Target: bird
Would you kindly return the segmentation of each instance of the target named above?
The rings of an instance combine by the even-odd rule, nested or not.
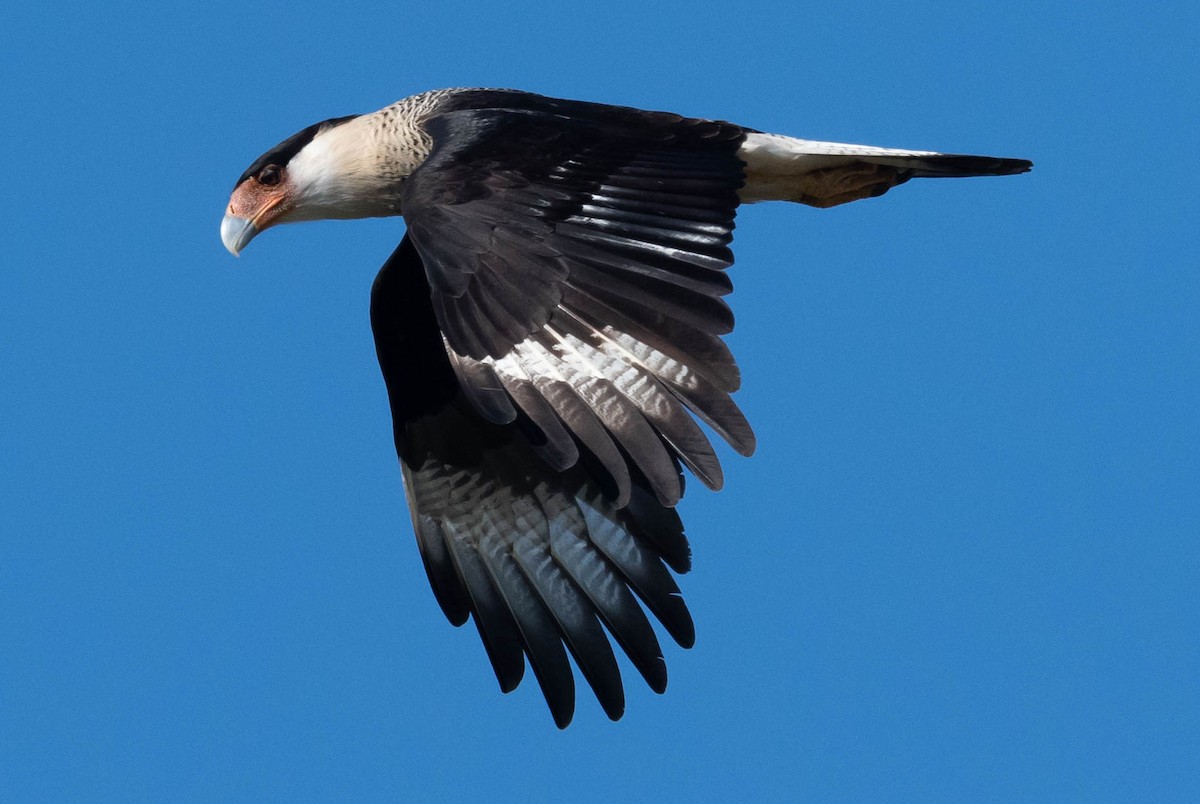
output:
[[[733,329],[728,273],[736,212],[740,204],[787,200],[821,209],[883,194],[910,179],[1020,174],[1032,168],[1027,160],[874,147],[794,138],[721,121],[502,89],[456,88],[419,93],[368,114],[335,117],[310,125],[262,154],[238,177],[220,228],[223,245],[236,256],[264,229],[299,221],[402,216],[407,231],[376,276],[370,292],[370,321],[393,422],[393,437],[420,557],[437,603],[455,627],[473,621],[502,692],[512,692],[531,667],[556,726],[566,729],[576,710],[574,663],[609,719],[621,719],[626,699],[613,641],[652,690],[664,693],[668,678],[663,652],[649,613],[683,649],[693,646],[696,628],[675,579],[691,568],[691,549],[676,507],[684,492],[684,469],[713,491],[723,487],[723,470],[701,422],[744,457],[755,452],[755,434],[732,398],[742,379],[723,337]]]

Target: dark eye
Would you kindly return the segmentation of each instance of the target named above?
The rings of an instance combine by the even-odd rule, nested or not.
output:
[[[278,165],[270,164],[260,170],[257,176],[257,180],[260,184],[268,186],[273,186],[278,184],[282,177],[282,170]]]

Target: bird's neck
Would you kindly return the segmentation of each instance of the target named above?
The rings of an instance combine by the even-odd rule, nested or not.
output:
[[[419,162],[398,157],[406,151],[397,146],[395,126],[388,126],[377,113],[361,116],[320,134],[288,166],[303,194],[296,219],[350,219],[400,215],[401,211],[398,196],[403,182]]]

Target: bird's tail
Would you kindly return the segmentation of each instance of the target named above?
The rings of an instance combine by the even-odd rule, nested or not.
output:
[[[1027,172],[1033,166],[1028,160],[896,149],[806,140],[771,134],[750,133],[738,154],[745,162],[746,181],[741,191],[743,203],[772,200],[794,201],[820,207],[827,207],[882,194],[892,187],[914,178],[932,178],[1007,175]]]

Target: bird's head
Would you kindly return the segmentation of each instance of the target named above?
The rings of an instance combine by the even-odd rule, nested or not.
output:
[[[395,183],[382,161],[371,127],[363,124],[364,118],[357,115],[326,120],[306,128],[269,150],[253,162],[237,181],[221,225],[221,237],[226,248],[235,255],[263,230],[281,223],[336,218],[354,218],[399,214],[395,198]]]

